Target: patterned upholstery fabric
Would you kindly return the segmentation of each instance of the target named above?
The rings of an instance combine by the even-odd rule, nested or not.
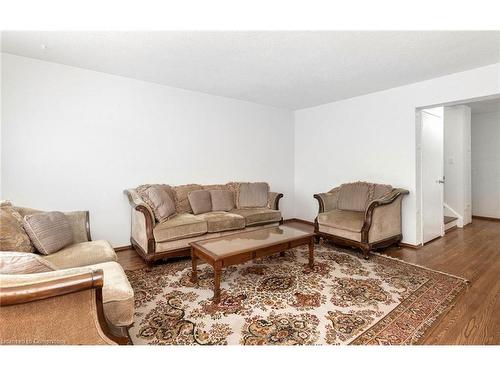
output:
[[[22,217],[12,206],[9,201],[3,201],[0,205],[0,251],[5,251],[34,252],[35,250],[28,235],[23,227],[23,221]]]
[[[23,220],[23,225],[33,244],[39,252],[46,255],[54,253],[73,242],[73,233],[68,219],[63,213],[55,211],[53,212],[38,213],[25,216]]]
[[[393,190],[392,185],[376,184],[365,182],[356,182],[352,183],[342,184],[338,189],[337,208],[342,210],[359,211],[365,211],[372,200],[379,199]],[[331,192],[336,191],[333,188]]]
[[[188,196],[189,192],[198,190],[202,190],[202,186],[197,184],[189,184],[185,185],[181,185],[173,187],[175,197],[176,211],[177,214],[189,213],[193,213],[190,205],[188,200]]]

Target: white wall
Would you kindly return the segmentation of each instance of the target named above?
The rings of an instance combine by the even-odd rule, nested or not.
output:
[[[471,203],[471,111],[470,107],[463,105],[457,106],[445,107],[444,112],[444,174],[445,178],[444,193],[444,203],[454,211],[449,214],[455,217],[458,213],[458,227],[471,223],[472,218]]]
[[[290,111],[178,89],[107,74],[6,54],[2,54],[2,198],[12,200],[14,204],[53,210],[90,210],[92,235],[95,239],[104,238],[119,246],[129,244],[129,205],[123,189],[145,183],[222,183],[230,181],[268,181],[273,191],[283,192],[282,208],[285,219],[293,215],[293,146],[292,115]]]
[[[474,215],[496,218],[500,218],[500,112],[492,112],[488,113],[480,113],[472,115],[472,211]]]
[[[314,193],[326,191],[344,182],[359,180],[365,180],[390,184],[408,189],[411,194],[404,199],[403,210],[403,241],[412,245],[421,241],[417,233],[419,212],[417,198],[416,169],[416,141],[415,110],[419,107],[430,106],[500,93],[500,63],[484,67],[392,89],[361,96],[295,112],[295,216],[307,220],[313,220],[317,213],[317,205],[312,197]]]

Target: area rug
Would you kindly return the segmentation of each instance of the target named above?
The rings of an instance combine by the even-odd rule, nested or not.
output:
[[[452,306],[456,297],[468,285],[464,279],[376,254],[365,260],[355,251],[339,249],[323,243],[315,248],[315,269],[309,270],[307,247],[303,246],[287,251],[285,256],[275,255],[225,269],[222,274],[220,303],[212,304],[213,273],[211,267],[205,264],[198,266],[198,285],[190,282],[190,260],[184,260],[126,272],[135,293],[135,322],[129,333],[134,344],[172,345],[287,345],[372,344],[418,344],[438,317]]]

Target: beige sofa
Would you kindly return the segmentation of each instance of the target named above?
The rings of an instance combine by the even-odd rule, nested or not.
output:
[[[262,207],[242,208],[239,202],[245,198],[240,195],[240,186],[247,183],[231,182],[226,184],[208,185],[193,184],[176,186],[168,186],[174,196],[175,206],[175,214],[167,220],[160,222],[156,220],[152,209],[140,196],[141,187],[153,185],[142,185],[138,188],[128,189],[124,191],[128,198],[131,205],[131,244],[140,256],[148,263],[161,259],[190,255],[190,242],[254,229],[258,226],[266,227],[277,226],[282,222],[282,216],[279,210],[279,200],[283,197],[281,193],[270,192],[267,183],[267,201]],[[200,190],[228,190],[233,193],[234,201],[234,208],[226,212],[222,211],[209,212],[195,215],[189,203],[188,197],[189,193]]]
[[[134,293],[122,267],[118,264],[115,251],[106,240],[91,241],[88,211],[64,213],[69,220],[73,234],[73,244],[49,255],[45,255],[13,250],[0,252],[0,298],[2,302],[1,325],[1,342],[33,343],[98,344],[129,343],[128,328],[133,324],[134,308]],[[41,211],[20,207],[12,207],[23,217]],[[13,269],[22,269],[17,273],[8,272]]]
[[[313,195],[319,202],[319,211],[315,223],[315,230],[318,239],[322,237],[339,244],[358,248],[362,250],[366,259],[372,249],[387,247],[395,243],[399,245],[402,239],[402,224],[401,209],[403,196],[410,193],[406,190],[393,188],[392,186],[365,182],[346,183],[327,192]]]

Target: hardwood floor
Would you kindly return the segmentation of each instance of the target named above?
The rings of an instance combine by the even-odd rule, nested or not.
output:
[[[478,219],[473,219],[473,223],[461,229],[457,229],[449,232],[443,237],[417,249],[404,248],[400,249],[394,247],[384,250],[384,254],[433,269],[445,272],[465,278],[470,281],[470,286],[457,300],[455,305],[434,327],[425,340],[424,344],[500,344],[500,222]],[[131,249],[118,252],[119,263],[127,270],[138,269],[146,266],[142,259]],[[312,226],[304,223],[292,222],[284,225],[291,226],[312,231]]]

